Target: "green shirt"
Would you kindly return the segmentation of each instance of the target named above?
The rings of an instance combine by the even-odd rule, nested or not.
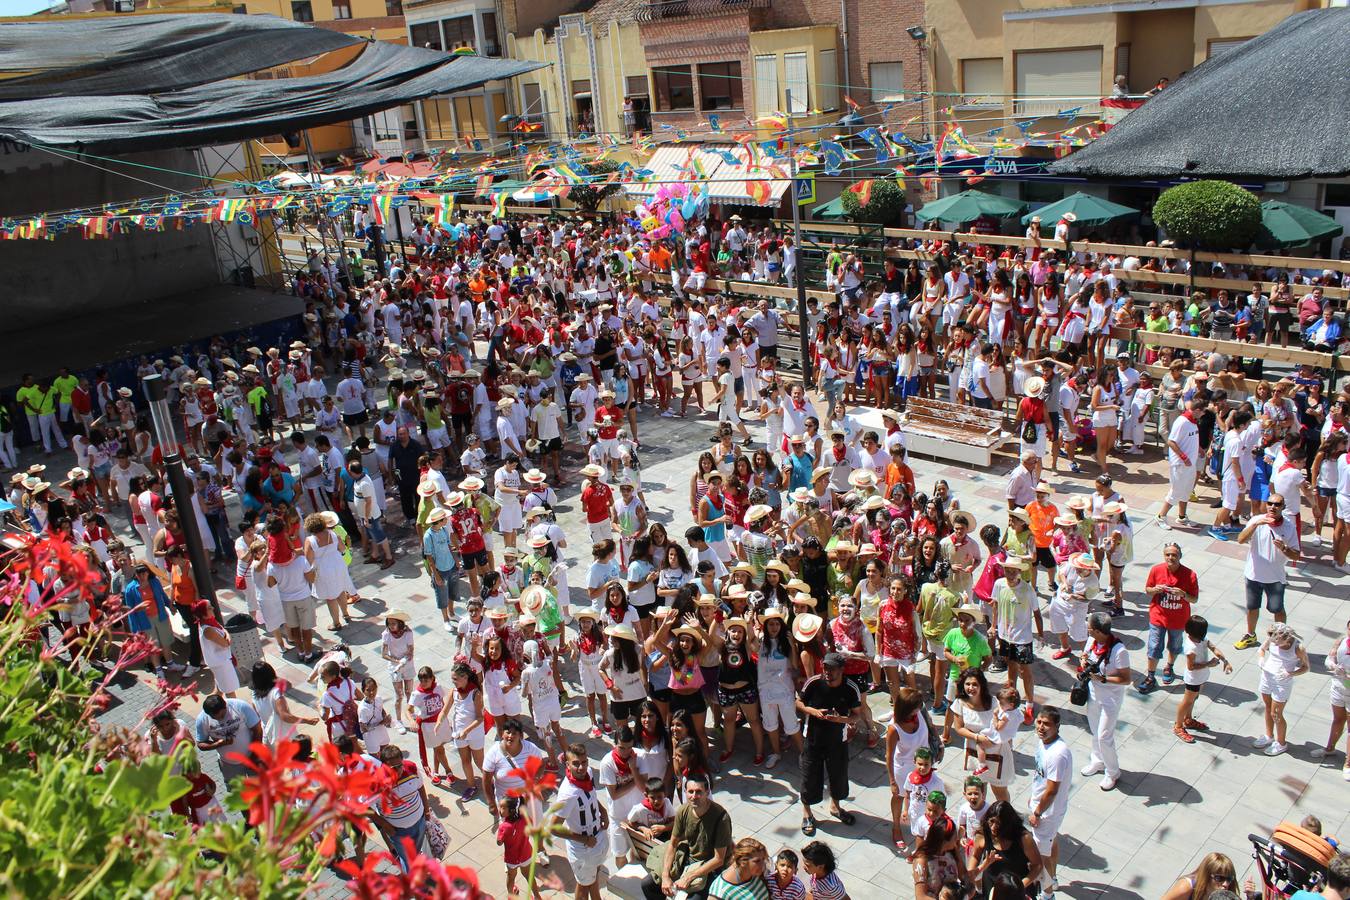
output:
[[[79,383],[77,378],[73,374],[53,379],[52,386],[58,392],[61,403],[69,403],[73,393]]]
[[[678,808],[672,829],[671,846],[687,842],[689,849],[690,865],[705,863],[713,857],[717,849],[726,849],[729,856],[732,845],[732,823],[730,815],[717,802],[712,802],[706,813],[701,817],[696,814],[692,805],[687,803]],[[672,872],[677,879],[681,874]]]
[[[958,626],[950,629],[943,639],[944,648],[954,657],[966,659],[964,668],[957,664],[950,667],[949,677],[954,680],[958,678],[962,670],[966,668],[979,668],[986,659],[992,656],[992,650],[985,637],[975,630],[968,638]]]
[[[771,895],[767,883],[763,877],[756,876],[741,884],[733,884],[725,880],[725,871],[717,877],[709,888],[708,895],[709,900],[770,900]]]
[[[961,604],[961,597],[950,589],[936,582],[930,582],[921,588],[919,602],[919,612],[925,637],[935,641],[942,640],[953,625],[956,607]]]
[[[22,404],[25,413],[43,415],[54,413],[57,393],[55,390],[45,390],[37,385],[33,385],[16,391],[16,399]]]
[[[263,403],[267,400],[268,393],[266,388],[260,385],[250,390],[246,398],[255,416],[261,416]]]

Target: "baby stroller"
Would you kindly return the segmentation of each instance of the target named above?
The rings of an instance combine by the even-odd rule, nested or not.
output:
[[[1249,835],[1261,880],[1263,900],[1285,900],[1298,890],[1315,892],[1325,883],[1327,867],[1335,852],[1331,844],[1321,836],[1291,822],[1281,822],[1269,838]]]

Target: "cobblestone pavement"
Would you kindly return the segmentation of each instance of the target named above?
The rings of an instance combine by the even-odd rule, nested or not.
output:
[[[1216,672],[1195,713],[1211,726],[1189,747],[1176,740],[1171,728],[1180,682],[1145,697],[1130,689],[1116,732],[1124,773],[1115,792],[1099,791],[1096,778],[1074,777],[1070,808],[1061,833],[1060,892],[1069,897],[1157,897],[1210,850],[1228,853],[1242,877],[1254,874],[1248,833],[1267,834],[1279,821],[1316,813],[1330,834],[1350,835],[1350,785],[1342,780],[1340,752],[1321,765],[1309,756],[1327,737],[1330,715],[1325,657],[1349,615],[1344,579],[1331,567],[1326,547],[1312,548],[1312,560],[1292,572],[1287,598],[1290,621],[1303,635],[1312,659],[1312,673],[1297,680],[1289,706],[1290,753],[1273,759],[1250,747],[1261,726],[1256,651],[1232,649],[1243,625],[1242,547],[1210,539],[1201,528],[1162,533],[1151,521],[1166,491],[1166,468],[1156,444],[1144,455],[1112,467],[1119,488],[1129,502],[1136,529],[1135,560],[1126,573],[1126,614],[1121,625],[1135,671],[1142,670],[1148,606],[1140,588],[1165,539],[1177,539],[1201,582],[1197,612],[1209,618],[1212,638],[1235,664],[1231,676]],[[397,566],[385,572],[357,563],[353,574],[365,600],[354,610],[357,621],[340,636],[355,652],[356,669],[387,679],[378,651],[382,612],[397,609],[410,613],[417,640],[416,662],[445,672],[453,651],[452,637],[443,631],[412,531],[395,528]],[[909,865],[889,847],[889,793],[881,748],[869,750],[855,740],[851,767],[853,827],[822,816],[819,837],[833,845],[853,900],[913,895]],[[715,783],[715,799],[731,811],[737,837],[755,835],[772,851],[804,845],[796,796],[796,759],[791,750],[773,772],[753,769],[748,734]],[[662,419],[649,409],[640,415],[644,486],[652,516],[678,538],[690,521],[687,496],[695,458],[713,431],[711,418]],[[504,898],[504,877],[488,811],[481,798],[465,803],[459,790],[429,787],[438,814],[452,836],[448,862],[478,869],[484,888]],[[920,490],[945,477],[967,511],[1002,526],[1003,482],[1015,460],[1004,454],[989,471],[916,457],[911,461]],[[1038,647],[1037,699],[1065,709],[1063,734],[1073,748],[1076,767],[1086,763],[1091,741],[1082,713],[1066,701],[1071,672]],[[560,494],[559,520],[571,544],[567,554],[584,571],[590,547],[577,498],[579,457],[572,456]],[[115,690],[117,701],[104,719],[131,725],[154,699],[150,688],[141,682]],[[309,672],[268,644],[267,657],[293,685],[292,701],[311,706],[316,699]],[[1030,788],[1035,736],[1025,727],[1018,736],[1014,799],[1021,807]],[[1061,504],[1066,494],[1090,490],[1090,474],[1047,473]],[[572,689],[562,724],[571,739],[585,734],[585,706]],[[962,753],[953,751],[939,769],[949,788],[962,778]],[[1214,490],[1204,488],[1191,516],[1208,522]],[[220,594],[227,613],[242,609],[242,599],[222,581]],[[320,897],[346,893],[331,872],[320,887]],[[551,869],[570,888],[564,857],[555,852]],[[320,610],[320,635],[327,645],[336,640]],[[416,741],[411,734],[397,739],[407,753],[416,754]],[[875,714],[886,709],[884,693],[869,697]],[[600,741],[586,739],[595,760],[606,750]],[[573,576],[573,603],[584,602],[584,593]],[[765,436],[751,424],[757,442]]]

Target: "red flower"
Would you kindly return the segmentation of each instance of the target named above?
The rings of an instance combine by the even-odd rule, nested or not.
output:
[[[251,756],[231,753],[231,761],[241,763],[255,773],[243,779],[240,794],[249,807],[248,823],[255,827],[271,822],[277,805],[291,805],[301,798],[308,784],[303,774],[303,766],[294,759],[300,747],[294,741],[283,740],[273,749],[261,743],[253,743],[250,747]]]
[[[524,781],[524,786],[517,788],[512,788],[508,791],[508,795],[514,797],[531,797],[542,800],[544,793],[557,787],[557,774],[545,770],[545,765],[542,759],[532,756],[527,759],[523,767],[511,770],[508,774],[508,778],[518,778]]]
[[[473,870],[455,866],[447,866],[428,856],[417,854],[410,841],[404,845],[410,860],[409,872],[403,873],[401,869],[387,870],[390,864],[396,865],[394,858],[386,852],[370,853],[363,866],[358,867],[353,861],[346,860],[338,864],[338,869],[348,876],[351,896],[357,900],[462,900],[491,900],[480,892],[477,876]]]

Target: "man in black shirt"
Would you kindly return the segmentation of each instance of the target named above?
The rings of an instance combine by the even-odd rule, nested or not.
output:
[[[801,774],[800,800],[803,808],[802,832],[809,836],[815,834],[817,824],[811,807],[823,799],[824,783],[828,775],[830,795],[830,813],[846,825],[852,825],[856,817],[840,807],[840,802],[849,792],[846,727],[853,718],[861,713],[862,698],[856,688],[844,679],[844,656],[831,652],[825,656],[823,663],[824,674],[810,678],[803,686],[796,703],[796,711],[806,719],[804,747],[800,760]]]

